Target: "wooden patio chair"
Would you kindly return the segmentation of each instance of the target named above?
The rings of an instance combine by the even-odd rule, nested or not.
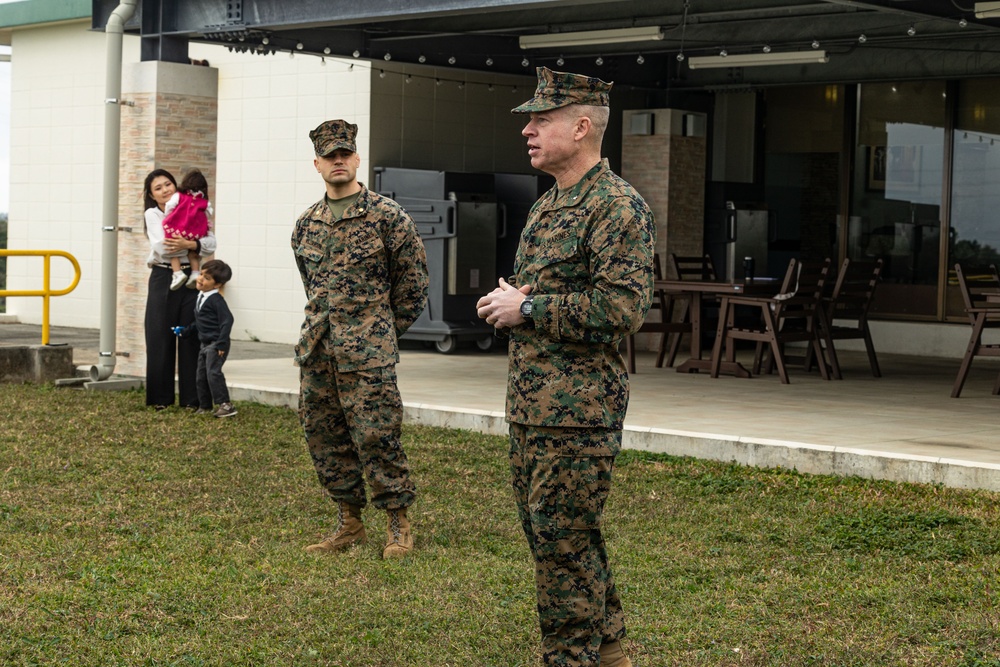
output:
[[[670,252],[670,259],[672,267],[678,280],[712,281],[717,280],[716,272],[711,257],[707,254],[700,256],[679,256]]]
[[[879,259],[873,262],[854,262],[845,257],[838,274],[830,297],[824,301],[819,320],[820,339],[824,344],[827,362],[835,379],[843,379],[834,343],[834,340],[863,339],[873,376],[882,377],[868,323],[868,316],[873,297],[882,272],[883,260]]]
[[[817,360],[823,360],[817,324],[818,314],[831,260],[827,258],[821,263],[804,263],[794,259],[790,260],[779,293],[771,297],[728,295],[722,297],[719,327],[713,351],[711,377],[718,377],[724,346],[732,357],[737,339],[757,342],[752,373],[760,374],[765,348],[769,355],[767,366],[768,373],[776,365],[782,384],[790,384],[786,367],[785,344],[792,342],[806,342]],[[760,309],[759,325],[737,324],[734,316],[735,306],[748,306]],[[830,379],[826,363],[820,363],[820,373],[824,380]],[[808,353],[804,365],[808,367]]]
[[[985,356],[1000,357],[1000,343],[984,344],[982,338],[985,329],[1000,328],[1000,304],[987,303],[986,294],[1000,294],[1000,279],[995,265],[990,265],[990,274],[967,278],[960,264],[955,264],[954,268],[972,330],[967,348],[959,369],[951,394],[953,398],[959,397],[975,356]],[[1000,395],[1000,373],[991,393]]]
[[[660,311],[660,321],[656,322],[645,321],[637,333],[659,333],[663,334],[658,353],[656,366],[661,368],[669,333],[678,332],[678,337],[684,328],[683,323],[672,322],[673,302],[673,296],[662,289],[654,289],[650,311]],[[628,335],[625,340],[627,369],[630,374],[636,374],[635,349],[634,335]],[[654,280],[662,280],[662,268],[658,253],[654,255]],[[690,323],[686,329],[690,331]]]
[[[700,256],[679,256],[670,252],[670,262],[677,280],[710,281],[717,281],[717,276],[711,256],[707,254]],[[678,332],[670,343],[669,354],[665,364],[670,368],[674,365],[682,340],[684,332]],[[690,332],[690,304],[689,302],[683,314],[682,322],[689,325],[685,332]],[[657,367],[661,367],[663,362],[663,349],[662,345],[657,361]]]

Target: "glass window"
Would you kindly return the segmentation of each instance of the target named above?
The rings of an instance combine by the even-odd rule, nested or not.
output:
[[[844,126],[844,87],[837,85],[822,85],[770,89],[766,91],[765,158],[765,201],[770,219],[769,267],[784,268],[791,257],[806,259],[819,259],[830,257],[836,264],[838,252],[836,233]]]
[[[855,164],[851,213],[848,224],[847,254],[851,259],[870,260],[880,257],[884,260],[883,281],[877,292],[873,310],[877,313],[937,317],[944,154],[944,130],[946,118],[946,87],[944,82],[933,82],[863,84],[860,88],[857,149]]]
[[[987,274],[990,264],[1000,264],[1000,79],[973,79],[959,83],[954,136],[953,174],[948,264],[950,278],[946,298],[946,312],[947,316],[964,318],[964,305],[956,286],[952,267],[957,263],[961,264],[966,275]]]

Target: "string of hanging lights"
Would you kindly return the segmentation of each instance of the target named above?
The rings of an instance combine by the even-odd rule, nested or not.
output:
[[[761,43],[711,46],[700,44],[694,49],[688,41],[688,28],[692,23],[690,0],[684,0],[680,24],[667,30],[663,28],[620,28],[573,33],[581,43],[597,45],[615,40],[633,41],[618,34],[630,31],[657,31],[655,35],[637,37],[635,41],[646,40],[652,42],[636,55],[634,50],[614,51],[611,46],[601,47],[601,52],[586,55],[574,54],[570,57],[577,63],[589,61],[595,67],[617,67],[622,58],[628,57],[637,67],[643,67],[651,56],[674,52],[678,67],[736,67],[776,64],[823,63],[852,49],[864,46],[889,46],[898,41],[927,35],[923,25],[932,22],[952,21],[961,29],[971,24],[965,13],[945,18],[933,17],[917,21],[908,18],[905,23],[881,27],[877,35],[872,31],[853,35],[823,36],[822,51],[819,39],[815,38],[804,44],[770,41]],[[286,51],[291,58],[298,54],[318,56],[320,65],[326,66],[326,58],[335,56],[328,44],[318,47],[262,30],[229,27],[203,35],[209,41],[223,43],[233,52],[270,55]],[[420,53],[416,59],[417,63],[479,70],[492,68],[502,59],[509,65],[499,69],[510,75],[515,69],[510,63],[518,63],[526,75],[533,75],[534,66],[543,64],[560,68],[565,66],[570,58],[563,53],[547,55],[536,49],[528,53],[500,53],[472,56],[453,53]],[[368,49],[364,60],[391,62],[394,56],[391,50],[375,51]],[[664,42],[664,33],[679,31],[679,42]],[[356,59],[362,58],[362,50],[355,48],[350,55]],[[533,35],[534,40],[542,44],[546,35]],[[569,33],[555,33],[553,37],[565,39]],[[808,49],[819,52],[815,58],[808,55]],[[601,33],[615,33],[605,41]],[[402,59],[412,62],[412,51]],[[410,81],[422,76],[411,74]],[[461,79],[446,79],[457,84]]]

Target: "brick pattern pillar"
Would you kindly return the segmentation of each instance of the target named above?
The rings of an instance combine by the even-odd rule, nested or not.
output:
[[[622,175],[642,196],[653,211],[656,223],[656,243],[655,248],[661,259],[661,265],[666,259],[666,250],[671,189],[669,184],[671,153],[671,137],[667,135],[625,135],[623,139],[622,154]]]
[[[672,252],[678,255],[702,255],[704,250],[705,201],[707,145],[704,135],[685,136],[685,116],[692,115],[682,111],[666,109],[625,112],[622,151],[622,176],[642,195],[653,211],[656,222],[656,247],[664,277],[673,277],[668,265],[668,254]],[[659,344],[660,334],[643,334],[637,337],[637,349],[646,349]],[[633,114],[649,114],[652,118],[650,123],[631,123]],[[635,127],[644,127],[644,133],[632,133]],[[653,312],[651,321],[659,316]]]
[[[671,135],[671,160],[668,166],[668,212],[662,250],[664,262],[667,257],[666,253],[673,252],[679,255],[702,255],[704,251],[705,203],[707,145],[705,137],[687,137]]]
[[[128,105],[122,107],[121,154],[119,200],[119,224],[123,229],[119,232],[116,349],[118,354],[115,373],[144,377],[146,364],[144,326],[147,285],[150,270],[146,264],[150,249],[144,230],[143,186],[146,175],[153,169],[162,168],[171,172],[179,184],[186,171],[196,167],[204,173],[209,185],[209,200],[215,202],[218,108],[218,71],[209,67],[154,61],[126,65],[123,73],[122,98]]]
[[[705,136],[684,136],[681,125],[687,113],[669,109],[626,112],[622,150],[622,176],[636,188],[653,210],[657,229],[656,250],[664,264],[669,251],[681,255],[702,255],[705,218],[704,209],[707,146]],[[651,134],[630,134],[630,116],[639,113],[652,115]]]

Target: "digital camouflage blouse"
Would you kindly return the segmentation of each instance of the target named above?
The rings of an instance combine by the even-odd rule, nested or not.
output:
[[[511,330],[507,411],[509,421],[520,424],[551,427],[622,428],[628,401],[628,378],[625,363],[617,348],[625,336],[639,329],[651,304],[655,226],[650,208],[632,186],[611,171],[605,158],[568,191],[550,190],[533,205],[521,238],[514,266],[516,285],[532,285],[532,320]]]
[[[335,220],[324,198],[305,211],[296,222],[291,241],[307,298],[305,316],[296,350],[296,362],[303,365],[318,345],[327,344],[336,360],[338,370],[346,372],[381,367],[398,362],[398,338],[411,326],[425,307],[428,285],[425,250],[413,220],[395,201],[371,191],[362,185],[362,191],[340,220]]]

